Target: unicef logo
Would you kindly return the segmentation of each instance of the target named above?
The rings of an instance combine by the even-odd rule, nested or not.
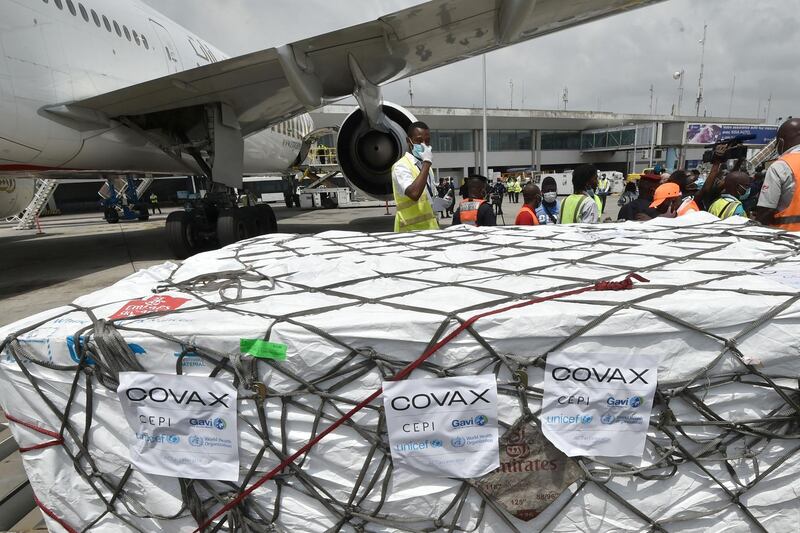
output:
[[[203,438],[196,435],[191,435],[188,439],[189,444],[195,447],[199,447],[203,446],[204,442]]]
[[[581,418],[581,422],[584,424],[589,424],[592,422],[593,418],[592,416],[588,415],[583,415]]]
[[[451,440],[451,443],[453,447],[458,448],[465,446],[466,442],[466,440],[462,437],[456,437]]]
[[[180,437],[177,435],[172,434],[167,437],[168,442],[171,444],[176,444],[180,442]]]
[[[601,418],[601,422],[604,424],[608,425],[609,424],[613,424],[615,421],[615,416],[614,416],[610,414],[606,414]]]
[[[638,408],[642,403],[642,398],[639,396],[633,396],[629,398],[629,406],[633,408]]]
[[[431,441],[431,447],[436,448],[441,448],[443,447],[443,443],[441,440],[435,439]]]
[[[488,417],[484,415],[479,415],[474,418],[476,425],[480,426],[484,426],[488,421]]]
[[[221,431],[225,429],[227,425],[224,419],[220,418],[216,418],[213,422],[215,428]]]

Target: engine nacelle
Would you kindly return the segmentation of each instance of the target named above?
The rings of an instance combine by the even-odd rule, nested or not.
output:
[[[35,179],[21,179],[0,177],[0,219],[15,216],[23,212],[34,196],[35,188]]]
[[[409,125],[417,119],[401,106],[385,101],[382,105],[383,113],[390,123],[389,132],[382,131],[371,128],[362,110],[358,108],[345,119],[340,128],[337,141],[337,155],[341,169],[351,186],[374,198],[384,200],[392,199],[391,167],[407,150],[406,139],[406,131]]]

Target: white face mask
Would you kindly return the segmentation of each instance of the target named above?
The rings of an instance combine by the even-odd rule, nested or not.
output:
[[[550,203],[555,202],[557,199],[557,192],[547,192],[543,194],[543,198],[545,202]]]

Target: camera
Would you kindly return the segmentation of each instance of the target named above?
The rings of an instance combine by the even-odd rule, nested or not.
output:
[[[745,161],[747,157],[747,148],[743,143],[749,140],[755,139],[756,135],[743,135],[718,141],[712,145],[708,145],[706,150],[703,155],[703,163],[722,163],[733,160],[736,161]],[[723,153],[719,154],[717,148],[724,145],[728,145]]]

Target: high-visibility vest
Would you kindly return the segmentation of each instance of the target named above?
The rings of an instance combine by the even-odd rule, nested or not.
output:
[[[696,212],[700,211],[699,207],[692,197],[686,197],[683,201],[677,211],[677,216],[681,216],[692,212]]]
[[[609,192],[610,188],[609,181],[606,177],[601,177],[598,181],[598,191],[602,193],[606,193]]]
[[[516,193],[520,193],[522,189],[521,185],[519,181],[517,181],[513,183],[512,188],[512,192]]]
[[[716,216],[721,219],[725,219],[731,217],[737,209],[738,207],[742,205],[740,201],[736,200],[732,200],[722,197],[720,197],[712,203],[709,209],[709,213]]]
[[[578,223],[577,219],[584,201],[589,201],[594,200],[598,209],[598,222],[600,214],[602,211],[602,203],[598,196],[591,198],[584,194],[572,194],[563,201],[559,215],[559,224],[569,224]]]
[[[405,196],[405,191],[398,191],[393,178],[392,183],[394,200],[396,204],[396,211],[394,232],[404,232],[439,229],[437,220],[427,194],[424,191],[417,202]],[[406,154],[393,165],[392,170],[399,165],[408,168],[415,180],[419,176],[420,170],[416,165],[409,154]]]
[[[473,226],[477,226],[478,211],[481,205],[485,203],[485,201],[481,199],[466,198],[461,201],[458,209],[459,213],[459,217],[461,224],[464,224]]]
[[[538,215],[528,205],[524,204],[521,208],[515,220],[515,225],[521,225],[519,221],[520,215],[524,212],[528,212],[531,216],[533,221],[533,225],[539,225]]]
[[[779,158],[791,168],[795,182],[794,194],[792,200],[787,208],[775,214],[773,226],[789,231],[800,231],[800,153],[796,152],[785,154]]]

